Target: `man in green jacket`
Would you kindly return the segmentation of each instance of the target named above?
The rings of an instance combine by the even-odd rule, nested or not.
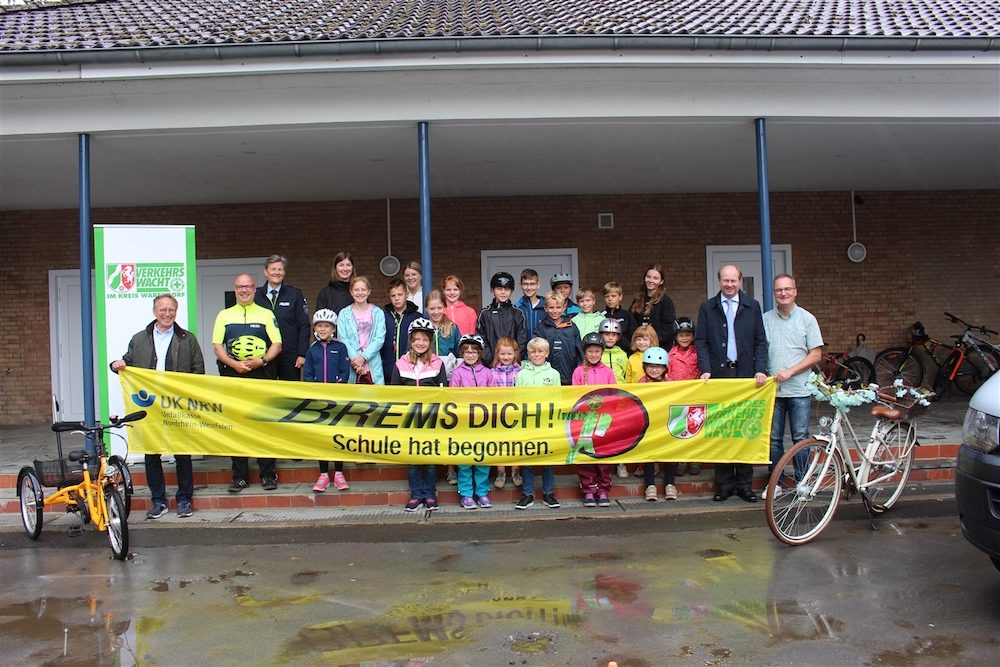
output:
[[[175,323],[178,301],[171,294],[161,294],[154,299],[153,312],[155,319],[144,329],[135,334],[130,341],[127,352],[109,365],[115,373],[128,366],[167,371],[204,374],[204,361],[201,349],[195,335]],[[157,519],[168,511],[165,482],[160,454],[145,454],[145,466],[147,481],[152,497],[152,506],[146,514],[148,519]],[[178,454],[175,458],[178,487],[176,498],[178,516],[183,518],[192,516],[193,474],[191,456]]]

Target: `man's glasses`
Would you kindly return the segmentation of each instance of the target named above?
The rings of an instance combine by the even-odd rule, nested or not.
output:
[[[777,294],[794,292],[797,289],[794,287],[785,287],[783,288],[775,288],[774,292]]]
[[[239,290],[243,290],[254,289],[256,285],[235,285],[235,288]]]

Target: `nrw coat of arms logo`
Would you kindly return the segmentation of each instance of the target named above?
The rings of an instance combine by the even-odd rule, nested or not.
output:
[[[107,284],[109,289],[114,292],[128,292],[134,289],[136,284],[136,264],[107,264]]]
[[[703,428],[706,417],[706,404],[698,405],[670,406],[668,421],[668,431],[675,437],[682,439],[688,439],[697,435]]]

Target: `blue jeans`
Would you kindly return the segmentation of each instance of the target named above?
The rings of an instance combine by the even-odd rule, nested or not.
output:
[[[534,482],[535,474],[533,466],[521,466],[522,484],[522,493],[534,495]],[[554,472],[552,466],[542,466],[542,491],[544,495],[553,493],[554,489]]]
[[[408,465],[408,481],[410,489],[411,498],[417,500],[436,499],[436,469],[434,465]]]
[[[786,414],[788,419],[793,444],[809,437],[810,410],[812,400],[810,396],[802,397],[777,397],[775,401],[770,438],[770,453],[771,463],[768,468],[769,474],[773,471],[778,461],[784,453],[784,437]],[[797,481],[801,480],[807,464],[807,454],[803,452],[793,460],[794,473]]]
[[[145,459],[145,468],[147,479],[147,484],[150,490],[153,503],[167,504],[166,487],[160,454],[146,454]],[[182,501],[191,502],[194,488],[192,459],[190,455],[175,455],[176,472],[178,487],[175,498],[178,503]]]

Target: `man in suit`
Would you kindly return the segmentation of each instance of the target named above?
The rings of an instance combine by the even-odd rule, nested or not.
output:
[[[282,348],[276,362],[277,380],[301,380],[301,372],[309,346],[310,322],[307,303],[301,290],[291,285],[283,284],[287,266],[287,258],[281,255],[275,254],[268,257],[265,262],[265,270],[266,282],[255,290],[254,302],[263,307],[273,311],[281,334]]]
[[[758,387],[762,387],[767,378],[767,343],[760,305],[741,290],[743,274],[736,264],[728,264],[721,267],[718,273],[720,292],[702,304],[699,311],[695,342],[702,380],[706,381],[710,378],[754,378]],[[715,464],[717,490],[712,500],[724,501],[734,493],[747,502],[757,502],[757,497],[751,487],[753,467],[749,464]]]

